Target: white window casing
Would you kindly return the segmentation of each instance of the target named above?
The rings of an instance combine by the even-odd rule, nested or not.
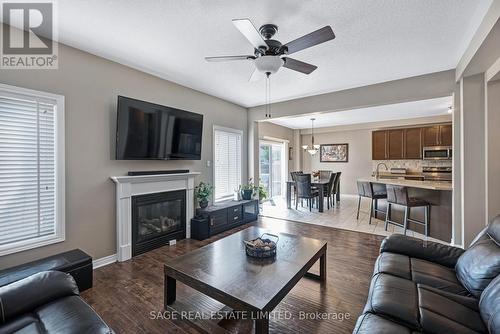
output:
[[[214,188],[214,200],[217,201],[232,198],[235,190],[242,184],[242,140],[243,132],[240,130],[217,126],[213,127],[213,150]]]
[[[64,96],[0,84],[0,256],[47,245],[65,240],[65,183],[64,130]]]

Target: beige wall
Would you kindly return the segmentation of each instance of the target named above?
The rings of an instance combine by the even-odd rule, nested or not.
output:
[[[212,160],[212,127],[214,124],[244,130],[243,151],[243,179],[247,179],[247,110],[234,104],[213,97],[69,47],[59,45],[59,70],[0,70],[0,83],[65,95],[66,135],[66,242],[6,256],[0,258],[0,269],[74,248],[81,248],[96,259],[116,253],[115,222],[115,194],[114,185],[109,178],[112,175],[123,175],[132,170],[178,169],[182,168],[202,172],[201,179],[212,181],[212,168],[206,167],[207,160]],[[117,94],[153,102],[204,114],[202,161],[113,161]]]
[[[303,154],[303,165],[304,171],[319,170],[332,170],[336,172],[341,172],[341,193],[352,194],[357,194],[356,182],[357,178],[362,177],[370,176],[372,172],[371,130],[345,131],[315,134],[315,143],[320,144],[334,144],[349,143],[348,163],[320,163],[319,153],[311,157],[308,153]],[[302,143],[310,143],[311,139],[311,135],[302,135]]]
[[[486,141],[485,132],[486,128],[485,123],[485,85],[484,74],[478,74],[470,77],[462,78],[460,82],[461,89],[460,92],[461,101],[460,111],[461,155],[462,159],[461,172],[461,204],[462,210],[461,215],[463,222],[462,230],[463,240],[463,246],[468,247],[478,232],[482,230],[487,223],[486,204],[486,186],[487,178],[485,174],[486,169],[485,156],[486,158],[485,145]]]
[[[487,183],[486,183],[488,192],[487,197],[487,219],[490,220],[500,213],[500,151],[497,144],[500,142],[500,131],[497,130],[500,128],[500,80],[487,83],[487,118],[486,122],[487,130]]]

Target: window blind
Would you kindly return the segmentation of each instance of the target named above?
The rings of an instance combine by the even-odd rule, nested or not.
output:
[[[0,246],[56,234],[56,167],[55,126],[56,102],[45,99],[28,96],[0,92]]]
[[[214,139],[215,145],[214,150],[215,154],[214,159],[215,178],[214,183],[214,194],[215,200],[232,196],[234,191],[241,185],[241,133],[219,130],[214,130]]]

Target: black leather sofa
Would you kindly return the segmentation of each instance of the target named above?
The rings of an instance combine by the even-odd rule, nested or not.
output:
[[[89,305],[79,297],[78,287],[73,277],[69,274],[58,271],[44,271],[1,287],[0,288],[0,334],[15,333],[51,333],[78,334],[83,333],[101,334],[113,332]]]
[[[386,238],[382,243],[379,256],[376,262],[367,302],[362,314],[358,319],[353,333],[383,333],[387,334],[422,333],[483,333],[500,334],[500,216],[497,216],[476,238],[467,250],[396,234]]]

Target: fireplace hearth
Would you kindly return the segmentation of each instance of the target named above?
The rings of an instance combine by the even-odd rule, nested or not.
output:
[[[170,244],[169,241],[176,239],[184,239],[186,236],[186,190],[178,190],[176,191],[171,191],[132,196],[132,257],[159,247]]]

